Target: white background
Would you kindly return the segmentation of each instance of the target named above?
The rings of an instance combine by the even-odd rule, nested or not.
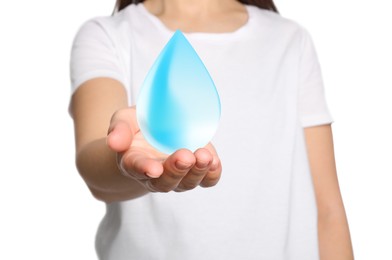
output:
[[[23,1],[1,1],[0,8],[0,113],[1,118],[0,137],[0,259],[95,259],[94,244],[95,231],[104,212],[104,206],[91,197],[74,166],[73,135],[72,122],[68,114],[69,86],[68,66],[71,43],[77,29],[86,19],[99,15],[110,15],[115,0],[79,0],[57,1],[39,0]],[[334,127],[336,157],[342,191],[350,224],[353,243],[357,260],[392,259],[392,202],[392,137],[392,91],[392,18],[389,0],[328,0],[275,0],[283,16],[296,20],[308,29],[312,35],[317,48],[325,79],[328,102],[335,120]]]

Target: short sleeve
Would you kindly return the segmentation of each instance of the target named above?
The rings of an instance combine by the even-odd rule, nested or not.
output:
[[[306,30],[303,30],[302,45],[299,73],[299,118],[303,127],[308,127],[332,123],[333,121],[328,108],[326,100],[323,81],[320,66],[313,42],[309,34]]]
[[[99,21],[97,18],[89,21],[82,25],[76,35],[71,49],[70,72],[72,93],[84,82],[90,79],[98,77],[108,77],[116,79],[124,84],[124,74],[118,54],[108,31]]]

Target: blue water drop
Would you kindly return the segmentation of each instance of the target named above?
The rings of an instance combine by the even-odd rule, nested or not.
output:
[[[205,146],[213,137],[218,127],[220,116],[220,99],[213,81],[203,63],[191,45],[180,31],[176,31],[164,48],[151,68],[141,87],[137,102],[137,118],[140,129],[146,141],[159,151],[170,154],[181,148],[186,148],[192,151]]]

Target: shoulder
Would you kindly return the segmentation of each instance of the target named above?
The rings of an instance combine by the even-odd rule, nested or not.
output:
[[[303,49],[309,42],[312,43],[312,38],[308,30],[301,24],[294,20],[285,17],[275,12],[248,5],[247,6],[254,34],[259,34],[255,37],[260,37],[265,40],[267,38],[277,43],[284,43],[290,45],[295,45],[300,46],[300,49]]]
[[[131,5],[121,11],[115,13],[112,15],[102,16],[98,16],[90,18],[83,23],[82,24],[79,29],[77,35],[85,35],[99,37],[117,37],[120,35],[124,35],[123,32],[129,30],[131,26],[132,22],[132,17],[136,10],[135,5]]]
[[[248,5],[247,8],[249,13],[250,19],[252,19],[255,25],[256,25],[260,28],[269,30],[274,32],[283,33],[287,33],[302,34],[306,29],[300,24],[296,21],[292,20],[272,11],[259,8],[255,6]]]

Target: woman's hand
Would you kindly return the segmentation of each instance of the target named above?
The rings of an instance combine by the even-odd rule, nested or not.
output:
[[[120,110],[115,113],[112,118],[107,139],[107,143],[110,148],[117,153],[117,163],[121,173],[125,176],[136,180],[141,183],[144,187],[150,191],[155,192],[183,191],[190,190],[198,186],[209,187],[216,185],[220,178],[222,167],[218,156],[213,146],[209,144],[205,147],[197,150],[193,153],[186,149],[181,149],[170,155],[164,154],[151,147],[143,137],[138,126],[136,119],[136,110],[134,106],[129,108]]]

